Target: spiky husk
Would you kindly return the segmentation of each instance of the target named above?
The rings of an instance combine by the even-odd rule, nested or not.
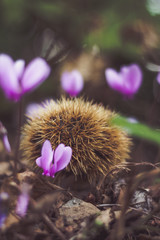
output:
[[[131,142],[126,133],[119,128],[112,125],[111,121],[115,114],[115,113],[99,105],[86,102],[82,99],[68,99],[62,98],[60,101],[56,102],[52,100],[44,104],[44,106],[40,107],[36,113],[28,118],[27,122],[24,126],[22,131],[21,150],[22,148],[24,158],[33,166],[36,172],[41,172],[41,170],[35,163],[36,158],[40,156],[42,145],[47,138],[50,141],[54,150],[58,144],[63,143],[67,146],[71,147],[73,151],[72,158],[69,164],[65,170],[61,170],[65,173],[72,173],[76,176],[87,176],[88,179],[91,180],[100,175],[104,175],[113,167],[117,164],[124,162],[128,157]]]

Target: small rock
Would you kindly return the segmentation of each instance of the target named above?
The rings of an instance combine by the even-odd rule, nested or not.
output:
[[[65,216],[66,218],[67,223],[70,225],[70,224],[74,224],[74,222],[78,222],[87,217],[93,216],[94,215],[100,212],[100,210],[90,203],[84,202],[84,201],[77,198],[74,198],[70,200],[59,209],[60,213],[60,215]]]

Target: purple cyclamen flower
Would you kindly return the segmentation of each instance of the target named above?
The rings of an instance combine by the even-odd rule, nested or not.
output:
[[[0,136],[2,139],[5,150],[9,153],[11,152],[11,147],[8,139],[7,132],[6,128],[4,127],[1,121],[0,122]]]
[[[40,104],[36,103],[31,103],[27,106],[25,114],[28,116],[37,116],[37,113],[39,109],[41,106]]]
[[[18,60],[14,62],[12,58],[9,55],[5,54],[0,54],[0,86],[4,92],[7,98],[11,100],[16,101],[20,100],[21,96],[37,87],[39,85],[49,76],[50,72],[50,68],[48,64],[47,64],[45,60],[39,57],[32,60],[25,68],[25,61],[23,60]]]
[[[4,225],[4,223],[8,215],[9,211],[9,197],[7,193],[3,192],[1,193],[0,194],[0,227],[1,229]]]
[[[119,73],[113,69],[109,68],[105,71],[106,80],[111,88],[130,98],[136,93],[141,85],[142,81],[142,73],[140,67],[136,64],[132,64],[128,66],[124,66],[121,68]]]
[[[65,91],[72,97],[74,97],[78,95],[83,88],[84,83],[83,78],[81,74],[78,70],[74,70],[70,72],[65,71],[62,75],[61,78],[61,85],[64,91]]]
[[[127,119],[129,123],[135,124],[138,123],[137,119],[133,117],[128,117]]]
[[[37,158],[36,160],[36,164],[43,169],[43,175],[49,176],[53,178],[55,177],[55,173],[65,168],[69,163],[71,159],[72,153],[72,149],[68,146],[65,147],[65,145],[61,143],[62,144],[59,144],[55,150],[56,151],[52,150],[52,148],[51,144],[49,140],[46,140],[43,144],[41,152],[41,157]],[[54,164],[53,162],[54,160]]]
[[[24,217],[26,214],[29,202],[29,195],[30,187],[27,183],[23,183],[21,189],[21,193],[18,199],[16,209],[16,214],[17,214],[22,217]]]
[[[157,81],[160,85],[160,71],[157,76]]]
[[[7,134],[3,136],[3,144],[5,148],[8,153],[11,153],[11,148],[8,138]]]

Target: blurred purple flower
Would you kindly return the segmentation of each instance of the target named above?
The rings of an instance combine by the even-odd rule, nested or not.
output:
[[[17,214],[22,217],[24,217],[26,214],[29,202],[29,195],[30,187],[27,183],[23,183],[21,189],[21,193],[18,199],[16,209],[16,214]]]
[[[157,75],[157,81],[160,85],[160,71]]]
[[[62,74],[61,79],[61,85],[64,91],[65,91],[72,97],[74,97],[78,95],[83,88],[84,83],[83,78],[81,74],[78,70],[74,70],[70,72],[67,72],[67,71]]]
[[[137,92],[141,85],[142,81],[142,73],[140,67],[136,64],[132,64],[128,66],[124,66],[121,68],[119,73],[113,69],[109,68],[105,71],[106,80],[111,88],[119,92],[129,98],[130,98]]]
[[[3,144],[7,152],[10,153],[11,152],[11,148],[8,138],[7,134],[3,136]]]
[[[65,147],[65,145],[61,143],[62,144],[59,144],[55,150],[56,151],[52,150],[52,148],[51,144],[49,140],[46,140],[43,144],[41,152],[41,157],[37,158],[36,160],[36,164],[43,169],[43,175],[49,176],[53,178],[55,177],[55,173],[65,168],[69,163],[71,159],[72,153],[72,149],[68,146]],[[54,164],[53,162],[54,159]]]
[[[47,106],[51,100],[52,99],[46,99],[44,102],[40,103],[34,103],[34,102],[27,105],[25,112],[25,115],[30,118],[31,117],[38,117],[39,113],[40,113],[40,109],[45,108],[46,104]],[[52,100],[53,102],[53,99]]]
[[[4,92],[7,98],[11,100],[16,101],[20,100],[21,96],[37,87],[39,85],[49,76],[50,72],[50,68],[49,66],[44,59],[38,57],[33,60],[25,67],[25,61],[23,60],[18,60],[14,62],[12,58],[9,55],[5,54],[0,54],[0,86]]]
[[[7,217],[9,212],[9,197],[7,193],[3,192],[1,193],[0,194],[0,228],[2,228]]]
[[[133,117],[129,117],[127,118],[128,122],[129,122],[133,124],[138,123],[137,119]]]
[[[0,120],[0,136],[2,139],[5,150],[9,153],[11,152],[11,149],[7,134],[7,131],[5,127],[4,126]]]
[[[31,103],[27,105],[25,114],[28,116],[37,116],[37,113],[39,109],[42,105],[37,103]]]

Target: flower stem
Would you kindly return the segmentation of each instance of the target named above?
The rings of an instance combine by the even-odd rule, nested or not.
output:
[[[22,122],[22,107],[23,103],[22,98],[18,103],[18,125],[17,134],[16,145],[14,157],[14,167],[13,171],[14,177],[16,177],[17,171],[17,166],[19,162],[19,155],[20,139],[21,130]]]

